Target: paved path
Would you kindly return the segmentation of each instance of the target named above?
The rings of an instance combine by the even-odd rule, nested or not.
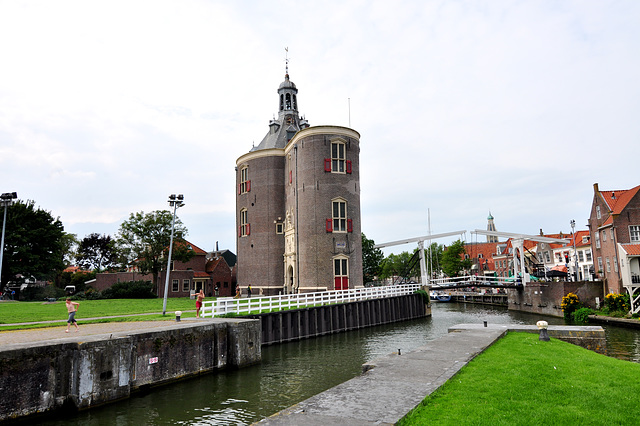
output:
[[[362,366],[365,372],[359,376],[297,404],[261,421],[259,425],[320,425],[324,426],[341,425],[391,425],[397,422],[429,395],[448,380],[473,358],[506,333],[507,328],[490,327],[452,332],[417,349],[400,355],[392,354],[375,360]]]
[[[17,344],[32,343],[62,339],[66,339],[75,338],[80,341],[88,336],[94,335],[133,331],[137,331],[167,326],[176,324],[175,320],[167,321],[151,321],[119,322],[88,324],[83,325],[81,321],[79,323],[79,331],[75,332],[75,327],[71,326],[69,333],[65,333],[66,327],[66,320],[64,326],[21,330],[0,331],[0,347],[9,344]],[[211,321],[211,319],[203,319],[189,318],[181,320],[182,322]],[[86,320],[99,318],[87,318]]]

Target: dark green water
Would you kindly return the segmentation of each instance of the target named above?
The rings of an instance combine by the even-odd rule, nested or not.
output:
[[[215,373],[154,389],[148,394],[135,396],[127,400],[79,413],[69,414],[37,423],[32,420],[28,424],[59,425],[246,425],[257,421],[360,374],[362,363],[401,349],[405,353],[447,333],[449,327],[462,323],[507,323],[534,324],[542,318],[552,324],[565,324],[562,319],[511,312],[505,309],[453,303],[432,304],[432,317],[424,319],[377,327],[291,343],[262,348],[263,362],[259,365],[234,371]],[[640,331],[606,326],[607,342],[610,355],[640,363]]]

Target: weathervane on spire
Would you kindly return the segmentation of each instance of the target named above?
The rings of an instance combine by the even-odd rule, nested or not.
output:
[[[288,77],[288,47],[285,47],[285,72]]]

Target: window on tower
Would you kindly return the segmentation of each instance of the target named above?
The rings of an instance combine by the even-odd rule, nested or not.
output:
[[[251,187],[251,183],[249,179],[248,178],[248,166],[247,168],[246,166],[241,169],[240,173],[239,194],[243,194],[249,192]]]
[[[331,145],[331,172],[345,173],[345,144],[341,142],[333,142]]]
[[[285,96],[285,109],[287,110],[291,110],[291,94],[287,93]]]
[[[241,209],[240,214],[239,236],[240,237],[248,236],[250,233],[250,225],[248,221],[248,213],[247,209]]]
[[[333,228],[333,232],[347,232],[347,221],[346,206],[346,202],[342,200],[335,200],[331,203],[333,207],[332,212]]]

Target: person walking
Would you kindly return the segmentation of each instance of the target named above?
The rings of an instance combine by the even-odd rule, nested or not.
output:
[[[248,296],[246,297],[251,298],[252,292],[251,286],[248,286],[247,289],[247,294]]]
[[[199,293],[195,296],[197,296],[196,303],[196,318],[199,318],[199,316],[203,301],[205,297],[205,295],[202,289],[200,289]]]
[[[236,289],[236,293],[234,298],[238,298],[237,299],[241,298],[241,291],[240,286],[237,286]]]
[[[79,306],[79,302],[72,302],[69,297],[66,300],[66,305],[69,317],[68,317],[66,333],[70,332],[69,331],[70,326],[73,322],[76,328],[76,333],[79,329],[77,322],[75,318],[75,313],[76,313]]]

